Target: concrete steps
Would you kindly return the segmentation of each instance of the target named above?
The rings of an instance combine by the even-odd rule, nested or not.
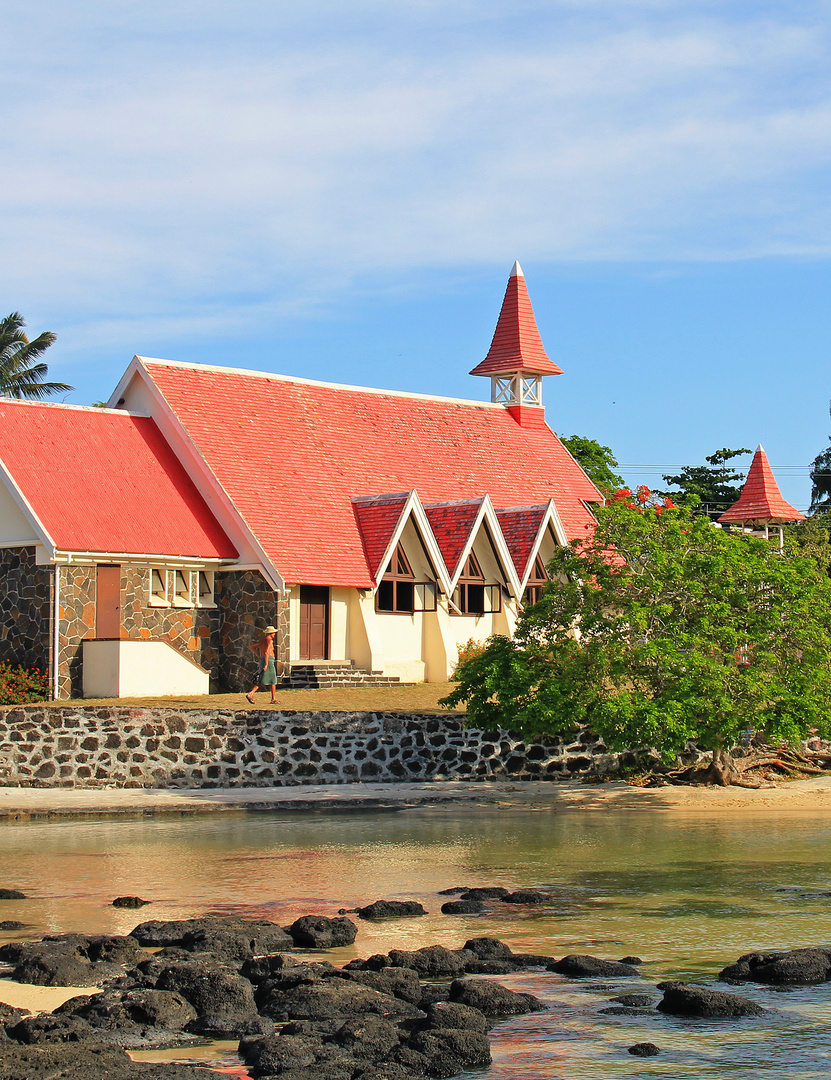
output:
[[[289,675],[284,677],[281,683],[282,688],[328,688],[356,686],[392,686],[400,683],[399,677],[386,677],[381,673],[358,668],[351,665],[322,663],[293,664]]]

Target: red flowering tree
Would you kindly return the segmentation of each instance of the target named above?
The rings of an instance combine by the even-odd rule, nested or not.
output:
[[[824,735],[831,729],[828,704],[831,699],[831,581],[812,560],[746,534],[719,530],[707,518],[641,489],[620,491],[597,513],[598,525],[583,541],[558,549],[548,568],[550,581],[540,602],[521,615],[514,639],[492,637],[483,651],[457,666],[457,686],[444,702],[451,707],[467,702],[469,724],[490,728],[505,727],[533,736],[564,733],[586,723],[613,748],[655,747],[670,761],[692,740],[712,751],[717,762],[748,728],[765,731],[771,741],[797,741],[813,729]]]

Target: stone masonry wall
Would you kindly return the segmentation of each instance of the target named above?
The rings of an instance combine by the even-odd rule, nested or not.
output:
[[[4,584],[0,593],[0,660],[48,671],[49,665],[51,626],[51,569],[36,564],[34,547],[10,548],[0,550],[0,580]]]
[[[289,622],[288,601],[279,598],[258,571],[232,571],[217,574],[215,580],[215,600],[221,616],[218,644],[219,664],[219,680],[230,692],[245,692],[250,690],[258,667],[250,649],[257,639],[256,629],[272,623],[280,631],[274,641],[278,676],[289,671]]]
[[[209,671],[215,680],[220,677],[216,643],[218,639],[219,611],[213,608],[175,607],[150,607],[150,568],[121,565],[121,604],[123,636],[138,639],[164,639]],[[60,568],[60,629],[61,639],[59,677],[61,698],[80,697],[82,693],[82,641],[96,637],[96,567],[91,565],[69,565]]]
[[[636,760],[635,754],[611,754],[597,737],[585,730],[576,730],[572,740],[550,739],[527,741],[506,731],[488,733],[463,727],[462,717],[387,713],[295,713],[121,708],[45,707],[33,706],[0,709],[0,786],[188,788],[416,781],[446,779],[479,781],[499,779],[554,780],[612,773]]]

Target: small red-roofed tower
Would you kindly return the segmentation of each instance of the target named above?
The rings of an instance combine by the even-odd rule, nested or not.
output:
[[[780,547],[783,543],[783,524],[805,520],[805,516],[784,499],[774,477],[764,447],[760,443],[756,450],[739,500],[717,519],[721,523],[738,525],[748,531],[763,532],[767,539],[772,525],[778,529]]]
[[[523,415],[527,406],[536,411],[542,407],[542,376],[562,374],[562,370],[546,354],[538,329],[520,264],[515,261],[508,283],[491,345],[486,358],[470,372],[471,375],[490,376],[492,384],[491,401],[506,405],[520,424],[524,425],[530,417]],[[532,419],[541,420],[541,413]]]

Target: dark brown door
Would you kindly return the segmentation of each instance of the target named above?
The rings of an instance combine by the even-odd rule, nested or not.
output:
[[[120,565],[99,565],[96,569],[96,625],[95,630],[97,639],[106,639],[121,638],[121,596],[120,592],[121,570]]]
[[[329,586],[301,586],[300,595],[300,658],[305,660],[312,659],[328,659],[329,619]]]

